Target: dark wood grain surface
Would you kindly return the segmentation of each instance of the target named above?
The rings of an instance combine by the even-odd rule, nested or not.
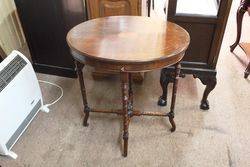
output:
[[[15,0],[15,3],[25,36],[28,45],[32,60],[33,65],[36,71],[38,72],[63,76],[72,77],[76,77],[75,65],[71,55],[65,39],[67,33],[71,28],[87,19],[86,16],[85,3],[81,0],[61,0],[57,1],[45,0],[40,1],[38,0]]]
[[[95,65],[104,65],[107,63],[105,67],[108,68],[108,66],[113,65],[112,70],[120,70],[123,65],[129,71],[145,71],[166,66],[171,65],[179,61],[184,55],[190,41],[189,34],[184,29],[177,25],[172,23],[167,23],[161,20],[137,16],[113,16],[111,17],[107,17],[91,20],[78,25],[72,29],[70,31],[67,36],[67,41],[70,47],[75,54],[73,54],[75,58],[88,64],[88,63],[92,64],[96,60]],[[114,67],[116,64],[118,68]]]

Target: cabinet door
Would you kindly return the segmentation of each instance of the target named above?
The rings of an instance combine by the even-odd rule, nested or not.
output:
[[[15,0],[16,5],[17,9],[22,25],[24,32],[30,51],[34,67],[36,71],[46,73],[72,77],[76,76],[75,73],[75,66],[71,55],[66,42],[66,35],[69,30],[74,26],[84,21],[86,16],[85,11],[84,4],[82,0],[53,0],[55,1],[47,0]]]
[[[218,18],[217,16],[219,7],[216,0],[202,0],[204,1],[196,0],[169,0],[168,15],[168,20],[174,22],[178,24],[184,28],[190,33],[191,41],[189,47],[184,58],[184,61],[191,62],[202,63],[206,65],[208,64],[208,60],[211,53],[211,49],[213,42],[214,37],[217,26]]]
[[[90,19],[101,17],[109,16],[122,15],[141,15],[141,0],[87,0],[87,3],[89,18]]]
[[[169,0],[168,13],[168,20],[177,23],[188,31],[191,39],[189,47],[184,58],[187,65],[194,67],[193,64],[200,67],[211,68],[215,68],[217,62],[222,41],[228,16],[230,11],[232,0],[184,0]]]

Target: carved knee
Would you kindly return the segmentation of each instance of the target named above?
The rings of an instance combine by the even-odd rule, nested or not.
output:
[[[167,93],[168,85],[170,82],[174,82],[175,78],[174,74],[173,72],[169,72],[165,70],[167,69],[162,69],[161,73],[160,82],[162,90],[162,94],[159,98],[158,103],[159,106],[166,106],[167,104]]]

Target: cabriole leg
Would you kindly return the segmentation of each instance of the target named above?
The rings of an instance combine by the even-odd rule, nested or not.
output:
[[[206,85],[205,91],[204,91],[200,106],[200,109],[204,110],[208,110],[209,108],[208,96],[210,93],[215,87],[217,83],[217,79],[215,75],[214,76],[204,75],[197,75],[194,77],[198,77],[204,85]]]
[[[170,82],[174,82],[175,78],[173,73],[169,72],[166,71],[166,69],[162,69],[161,72],[160,80],[160,84],[162,89],[162,94],[159,98],[158,103],[159,106],[166,106],[167,104],[167,97],[168,89],[168,85]]]
[[[242,27],[242,21],[244,14],[246,11],[244,8],[246,8],[241,4],[237,11],[237,17],[236,15],[237,23],[237,35],[236,40],[234,44],[230,46],[230,51],[233,52],[236,47],[239,43],[241,37]]]
[[[84,111],[85,115],[84,117],[83,126],[86,126],[84,127],[88,126],[88,123],[87,123],[89,116],[90,109],[88,105],[87,99],[85,86],[84,81],[82,70],[84,66],[84,65],[76,61],[75,62],[77,68],[77,72],[80,86],[83,102],[84,106]]]

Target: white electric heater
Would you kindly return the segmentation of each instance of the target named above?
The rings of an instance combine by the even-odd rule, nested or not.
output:
[[[31,64],[27,58],[21,53],[17,51],[13,51],[11,54],[0,63],[0,154],[9,156],[15,159],[17,156],[14,152],[10,151],[13,146],[31,122],[40,109],[46,112],[50,111],[45,107],[43,107],[43,101],[41,92],[38,80]]]

